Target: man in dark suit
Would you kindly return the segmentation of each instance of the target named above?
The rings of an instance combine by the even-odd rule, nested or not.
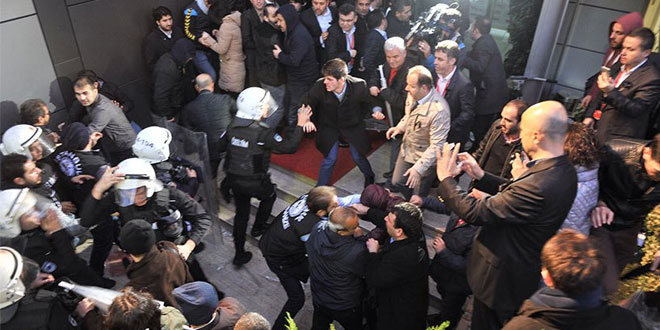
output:
[[[327,54],[329,59],[339,58],[346,62],[349,69],[349,73],[353,76],[361,77],[365,68],[360,68],[363,49],[367,31],[357,27],[355,24],[357,21],[357,15],[355,8],[352,4],[344,4],[338,10],[338,14],[339,18],[337,23],[332,25],[328,30],[329,34],[326,43]]]
[[[173,26],[172,12],[166,7],[160,6],[152,10],[153,19],[156,24],[156,28],[146,37],[144,47],[145,57],[149,70],[152,71],[158,59],[164,54],[170,51],[174,43],[177,40],[183,37],[183,34],[179,28]]]
[[[301,105],[311,107],[313,114],[312,122],[307,123],[304,128],[305,132],[315,131],[318,127],[316,146],[324,156],[320,169],[317,186],[328,185],[338,156],[338,141],[341,136],[348,142],[352,158],[365,177],[365,186],[374,182],[374,174],[366,155],[370,149],[370,145],[366,132],[364,119],[371,107],[366,81],[348,75],[348,69],[346,64],[343,60],[335,58],[325,63],[322,69],[323,78],[317,80],[305,96],[301,97]],[[374,113],[374,117],[378,116]]]
[[[265,4],[264,0],[250,0],[251,5],[241,14],[241,28],[242,48],[246,58],[245,63],[247,71],[246,76],[246,88],[251,87],[260,87],[258,76],[257,58],[258,58],[257,52],[262,51],[257,48],[256,39],[260,36],[257,30],[264,20],[264,12]]]
[[[337,21],[337,11],[335,7],[328,6],[332,0],[312,0],[312,7],[302,11],[300,15],[300,22],[306,27],[313,39],[318,63],[324,63],[329,59],[326,52],[326,45],[325,43],[328,36],[328,30],[332,24]]]
[[[387,32],[389,37],[398,37],[405,38],[409,32],[411,27],[410,24],[410,18],[412,15],[412,0],[393,0],[391,9],[387,15],[388,25]]]
[[[509,99],[509,93],[506,81],[506,77],[500,52],[496,43],[490,34],[491,24],[490,19],[480,16],[475,19],[475,22],[471,31],[471,36],[475,41],[470,52],[463,62],[463,67],[468,69],[470,73],[470,78],[476,89],[475,118],[472,128],[475,139],[473,149],[474,150],[488,129],[498,113]]]
[[[655,41],[654,33],[646,28],[640,28],[630,33],[624,40],[620,58],[621,68],[613,72],[614,79],[606,72],[600,74],[597,83],[600,92],[597,98],[585,115],[587,124],[591,124],[598,119],[596,135],[599,141],[603,143],[613,138],[627,137],[641,139],[645,138],[648,127],[648,122],[660,99],[660,74],[651,63],[647,61]],[[601,105],[601,110],[594,109]]]
[[[385,63],[384,44],[387,39],[387,35],[386,31],[387,27],[387,20],[380,9],[376,9],[368,14],[366,18],[369,29],[366,38],[362,60],[362,65],[364,68],[364,76],[370,79],[375,73],[378,66]]]
[[[384,45],[384,50],[386,62],[383,66],[383,77],[380,76],[380,71],[376,69],[369,82],[369,89],[370,93],[375,99],[374,104],[376,107],[375,111],[381,112],[385,105],[387,101],[391,107],[392,115],[388,120],[391,126],[397,125],[405,113],[405,104],[407,96],[406,85],[406,79],[409,68],[414,66],[413,60],[408,59],[404,40],[399,37],[388,38]],[[391,141],[390,166],[389,171],[383,175],[387,178],[391,178],[401,147],[402,139],[395,139]],[[383,87],[381,83],[381,77],[386,81],[386,87]]]
[[[559,103],[554,101],[545,101],[532,106],[523,114],[521,126],[521,137],[524,150],[531,159],[528,163],[517,157],[513,164],[514,180],[508,182],[483,171],[472,157],[465,153],[457,157],[458,147],[452,152],[446,143],[437,163],[440,195],[450,209],[466,222],[482,226],[468,258],[467,272],[468,282],[475,296],[472,324],[472,329],[500,329],[506,321],[514,315],[524,300],[535,292],[539,284],[541,250],[546,241],[556,233],[571,208],[577,189],[577,178],[575,170],[566,157],[563,149],[568,119],[565,108]],[[475,186],[478,190],[482,183],[500,182],[499,191],[486,191],[493,195],[480,200],[467,194],[453,177],[461,172],[456,166],[457,158],[463,162],[462,169],[478,181]]]
[[[447,142],[465,144],[468,140],[474,114],[475,90],[471,82],[458,70],[456,65],[460,55],[460,49],[456,42],[449,40],[444,40],[437,45],[435,49],[435,58],[434,62],[435,72],[437,74],[436,91],[442,94],[449,105],[451,114],[451,126],[447,140]]]

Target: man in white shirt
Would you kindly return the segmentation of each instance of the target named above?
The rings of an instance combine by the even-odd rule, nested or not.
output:
[[[337,13],[335,8],[329,6],[331,0],[312,0],[312,6],[300,13],[300,20],[307,29],[314,40],[315,49],[317,54],[317,60],[321,65],[329,59],[326,52],[326,40],[329,34],[328,30],[333,23],[337,21]]]

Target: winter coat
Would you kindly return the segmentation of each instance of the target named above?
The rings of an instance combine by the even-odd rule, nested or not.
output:
[[[284,43],[281,48],[282,50],[278,57],[279,62],[285,66],[287,73],[289,84],[304,85],[310,86],[318,78],[318,64],[314,47],[314,42],[311,36],[303,24],[299,22],[299,14],[290,3],[281,7],[277,12],[283,16],[286,23],[287,30],[285,34],[285,38]]]
[[[576,167],[576,169],[578,180],[578,188],[576,196],[570,211],[561,227],[562,228],[570,228],[589,236],[590,226],[591,228],[589,219],[591,211],[596,205],[598,201],[598,191],[599,187],[598,178],[598,166],[594,168]]]
[[[219,142],[232,119],[231,114],[236,112],[236,103],[231,97],[226,94],[220,94],[214,93],[208,90],[202,90],[196,98],[185,106],[181,115],[181,124],[185,127],[197,132],[204,132],[207,136],[208,152],[211,160],[221,159],[221,153],[219,149]]]
[[[241,13],[237,11],[223,17],[223,23],[215,35],[217,42],[211,46],[212,50],[219,54],[220,62],[220,69],[218,83],[219,87],[227,91],[238,93],[242,91],[244,87],[246,74],[245,61],[245,56],[242,49],[241,26]]]

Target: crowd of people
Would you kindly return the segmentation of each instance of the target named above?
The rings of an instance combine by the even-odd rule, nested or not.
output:
[[[3,133],[0,190],[0,306],[2,329],[272,329],[286,329],[287,316],[295,317],[305,303],[304,282],[310,282],[313,309],[312,330],[326,330],[335,321],[345,329],[414,330],[448,321],[450,329],[456,328],[471,301],[471,329],[643,329],[635,313],[606,301],[617,289],[623,268],[633,260],[646,216],[660,201],[660,140],[656,124],[660,92],[659,61],[651,51],[656,39],[636,12],[623,15],[609,25],[609,45],[600,71],[588,79],[583,100],[584,118],[574,118],[559,101],[545,101],[531,105],[510,97],[502,57],[491,34],[491,19],[479,15],[471,23],[468,6],[438,4],[432,8],[439,16],[431,34],[413,28],[414,14],[431,10],[424,1],[400,0],[321,0],[235,1],[193,0],[184,10],[182,23],[166,6],[153,9],[154,30],[144,39],[144,56],[153,79],[152,126],[141,128],[131,120],[134,104],[118,87],[90,70],[80,71],[73,85],[74,102],[67,121],[54,130],[45,101],[30,99],[20,105],[20,122]],[[201,183],[214,185],[220,172],[222,198],[235,204],[233,265],[240,268],[254,257],[245,247],[252,197],[260,200],[250,234],[259,241],[259,251],[287,294],[278,317],[270,322],[215,287],[197,256],[216,217],[199,200]],[[322,159],[316,186],[271,219],[276,190],[269,173],[270,153],[295,154],[303,138],[314,138]],[[108,306],[75,297],[57,288],[57,282],[71,281],[79,285],[118,289],[105,264],[115,243],[121,248],[120,268],[129,281]],[[346,148],[364,177],[364,191],[340,197],[330,183],[340,148]],[[382,121],[392,150],[384,183],[377,177],[367,156],[371,149],[365,121]],[[205,159],[189,160],[170,153],[174,137],[167,121],[206,134]],[[435,237],[427,237],[423,229],[423,209],[450,216],[446,227]],[[429,315],[429,275],[441,297],[438,314]],[[92,250],[87,261],[78,255],[75,248],[91,234]],[[371,222],[376,228],[367,233],[359,220]],[[461,175],[471,178],[467,187],[458,184]],[[464,35],[474,40],[469,50],[464,43]]]

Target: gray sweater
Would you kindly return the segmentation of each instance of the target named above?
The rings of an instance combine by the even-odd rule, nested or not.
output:
[[[91,123],[87,126],[90,132],[102,132],[111,142],[109,151],[114,152],[123,151],[131,148],[135,141],[136,137],[136,133],[121,109],[105,96],[99,94],[95,102],[89,107],[85,108],[91,119]]]

